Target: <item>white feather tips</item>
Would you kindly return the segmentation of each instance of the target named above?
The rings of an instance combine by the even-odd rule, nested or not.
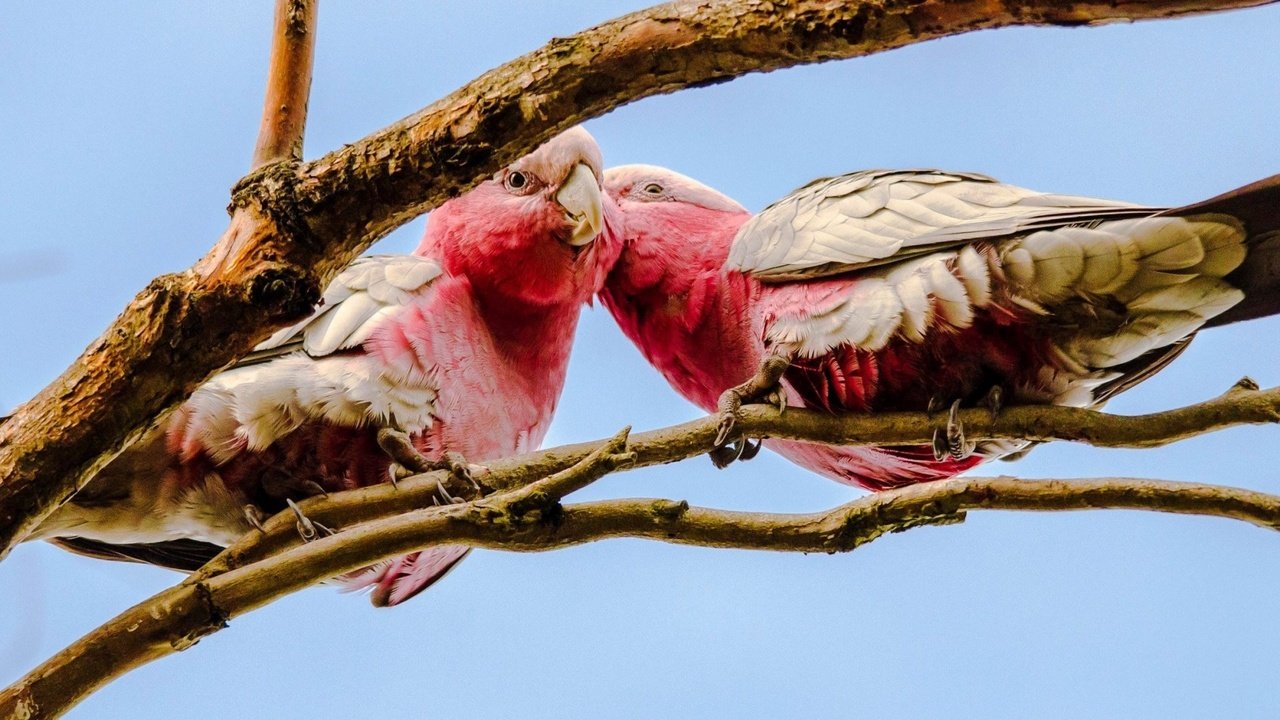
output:
[[[410,301],[413,295],[441,275],[444,271],[436,261],[412,255],[376,255],[359,258],[342,271],[326,289],[321,306],[307,320],[278,332],[254,349],[263,350],[280,347],[294,340],[302,340],[305,352],[314,357],[322,357],[338,351],[357,347],[366,341],[379,326]]]

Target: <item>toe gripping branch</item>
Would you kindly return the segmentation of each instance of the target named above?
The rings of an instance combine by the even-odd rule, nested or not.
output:
[[[749,460],[758,453],[760,444],[745,438],[737,438],[730,447],[729,442],[737,421],[737,416],[742,405],[762,401],[776,406],[781,413],[786,408],[786,397],[779,383],[791,362],[791,354],[775,351],[764,359],[754,375],[742,384],[727,390],[719,397],[718,405],[719,424],[715,444],[716,448],[709,454],[717,467],[723,467],[738,459]]]
[[[440,460],[431,460],[422,455],[413,445],[408,435],[403,431],[393,428],[381,428],[377,434],[377,441],[381,449],[392,459],[393,463],[389,469],[389,480],[395,486],[399,480],[411,475],[442,470],[447,470],[456,481],[458,486],[474,492],[477,497],[484,494],[483,488],[474,480],[473,469],[480,467],[471,465],[460,453],[450,451],[444,452]],[[450,492],[443,481],[439,485],[438,494],[445,504],[452,504],[464,501]]]

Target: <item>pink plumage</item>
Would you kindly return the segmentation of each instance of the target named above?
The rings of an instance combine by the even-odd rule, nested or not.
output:
[[[788,404],[837,413],[858,413],[981,404],[997,386],[1006,401],[1096,407],[1157,371],[1179,354],[1194,333],[1239,302],[1246,277],[1237,272],[1258,235],[1276,229],[1276,178],[1183,210],[1163,210],[1117,202],[1034,192],[975,175],[934,171],[869,171],[815,181],[754,216],[731,199],[683,175],[652,166],[625,166],[606,172],[605,192],[619,207],[624,249],[599,296],[624,332],[679,393],[706,411],[716,412],[722,393],[751,379],[767,355],[788,360],[779,388]],[[764,445],[826,477],[874,490],[953,476],[989,458],[1011,455],[1029,447],[1021,442],[966,443],[943,437],[945,447],[836,447],[769,439]]]
[[[454,451],[474,463],[536,449],[547,431],[561,391],[579,311],[600,286],[619,249],[607,236],[595,239],[603,226],[600,151],[587,132],[577,127],[558,136],[472,190],[440,206],[430,216],[426,235],[413,255],[363,257],[338,276],[312,318],[276,334],[243,362],[203,384],[160,430],[108,468],[36,533],[73,549],[102,556],[119,556],[189,569],[251,528],[244,506],[274,514],[290,499],[387,481],[391,461],[375,441],[379,428],[403,430],[426,459],[437,460]],[[372,587],[375,605],[394,605],[421,591],[461,559],[467,547],[436,547],[354,573],[345,580],[353,587]]]

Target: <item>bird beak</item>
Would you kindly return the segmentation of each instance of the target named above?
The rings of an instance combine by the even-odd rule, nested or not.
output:
[[[579,247],[588,244],[598,235],[603,225],[603,206],[600,186],[590,167],[581,163],[576,165],[554,197],[565,211],[566,220],[575,226],[568,242],[571,246]]]

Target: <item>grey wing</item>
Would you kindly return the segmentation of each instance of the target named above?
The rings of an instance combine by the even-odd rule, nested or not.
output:
[[[320,305],[311,316],[296,324],[278,331],[233,366],[240,367],[261,363],[300,350],[315,358],[357,347],[365,341],[379,324],[406,304],[411,296],[444,273],[443,268],[434,260],[411,255],[373,255],[359,258],[341,272],[326,289]]]
[[[987,176],[931,170],[870,170],[814,181],[760,212],[738,230],[726,266],[746,272],[768,282],[826,276],[899,261],[943,249],[1045,229],[1153,214],[1159,210],[1112,201],[1037,192],[998,182]]]

